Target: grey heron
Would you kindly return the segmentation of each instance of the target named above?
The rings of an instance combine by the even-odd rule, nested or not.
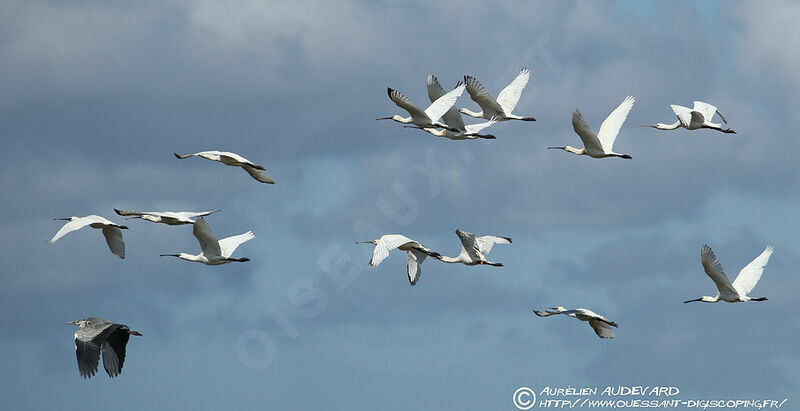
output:
[[[263,166],[252,162],[236,153],[211,150],[213,151],[205,151],[194,153],[189,153],[181,155],[174,153],[174,156],[179,159],[183,159],[195,156],[201,157],[213,161],[221,162],[226,165],[240,167],[248,173],[252,177],[258,181],[263,183],[274,184],[276,181],[267,175]]]
[[[610,327],[616,327],[619,325],[614,322],[609,320],[605,317],[585,308],[580,308],[569,310],[562,306],[556,307],[544,307],[553,311],[544,311],[532,310],[536,315],[542,317],[546,317],[552,315],[563,314],[582,321],[587,321],[597,335],[601,338],[614,338],[615,336]]]
[[[91,378],[97,372],[100,355],[102,351],[103,365],[108,375],[112,378],[117,376],[121,373],[126,355],[126,346],[130,335],[142,336],[139,332],[131,330],[128,326],[111,322],[97,317],[90,317],[86,319],[72,321],[66,323],[80,327],[74,334],[77,360],[79,372],[83,378]]]
[[[57,218],[54,220],[64,220],[68,221],[49,241],[51,244],[70,232],[78,230],[86,226],[97,229],[101,229],[108,246],[112,253],[122,259],[125,257],[125,247],[122,235],[121,229],[128,229],[127,226],[117,224],[98,215],[91,215],[83,217],[78,217],[74,216],[67,218]]]

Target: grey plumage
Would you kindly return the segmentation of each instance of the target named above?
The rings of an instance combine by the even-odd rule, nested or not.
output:
[[[78,330],[74,333],[77,361],[80,375],[84,378],[91,378],[97,372],[100,356],[102,354],[104,368],[109,376],[113,378],[120,374],[124,364],[126,353],[126,346],[130,335],[142,336],[139,332],[130,330],[129,326],[114,323],[97,317],[90,317],[84,320],[78,320],[66,323],[79,326]]]

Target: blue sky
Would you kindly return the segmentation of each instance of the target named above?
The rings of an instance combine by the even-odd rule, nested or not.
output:
[[[797,174],[800,43],[800,3],[790,2],[557,1],[518,3],[308,1],[164,2],[109,3],[0,1],[0,137],[3,141],[0,259],[4,287],[0,287],[1,409],[80,409],[89,402],[114,403],[118,409],[514,409],[510,396],[520,386],[676,385],[687,398],[786,398],[797,402],[800,323],[793,314],[798,291]],[[496,94],[525,65],[533,72],[516,112],[537,117],[535,123],[509,122],[492,126],[493,141],[449,141],[373,119],[400,112],[386,97],[387,85],[422,103],[429,72],[448,87],[469,73]],[[119,221],[112,209],[223,210],[207,219],[219,238],[253,229],[257,237],[236,251],[251,262],[214,267],[157,257],[161,253],[198,252],[191,228],[127,221],[125,260],[110,255],[98,233],[80,230],[51,245],[45,243],[61,226],[51,218],[97,214]],[[401,232],[448,256],[460,251],[455,229],[513,237],[513,245],[495,247],[491,256],[505,267],[470,267],[427,261],[417,287],[408,287],[403,254],[393,254],[377,268],[367,267],[371,248],[353,243]],[[144,335],[130,341],[123,375],[82,380],[77,373],[70,320],[96,315],[127,324]],[[730,277],[772,243],[777,249],[754,293],[770,301],[744,304],[681,304],[715,290],[700,266],[700,246],[711,244]],[[554,145],[580,145],[569,120],[576,107],[594,129],[630,93],[637,99],[614,147],[633,160],[583,158],[545,148]],[[669,104],[690,105],[694,99],[717,104],[738,134],[681,130],[666,132],[629,126],[674,121]],[[530,311],[545,304],[587,307],[619,323],[615,340],[599,340],[587,325],[563,318],[537,318]],[[233,151],[264,165],[277,184],[258,184],[242,171],[197,159],[178,161],[171,154],[215,149]],[[465,94],[456,104],[476,109]]]

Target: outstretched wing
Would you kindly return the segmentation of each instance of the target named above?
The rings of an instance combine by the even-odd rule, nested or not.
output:
[[[477,237],[476,240],[477,244],[480,250],[484,255],[489,254],[492,249],[493,245],[498,244],[511,244],[512,242],[511,238],[496,236],[487,235],[489,236],[485,236]]]
[[[623,101],[603,122],[600,127],[597,136],[604,151],[608,153],[612,151],[613,144],[617,136],[622,125],[623,124],[632,108],[635,101],[634,97],[629,95]]]
[[[76,338],[75,340],[76,352],[76,356],[80,375],[84,378],[90,378],[96,373],[98,366],[100,354],[100,345],[92,341],[82,341]]]
[[[388,256],[390,251],[406,243],[414,241],[400,234],[390,234],[388,235],[383,235],[378,241],[374,248],[372,257],[369,263],[370,266],[374,267],[378,265]]]
[[[112,253],[122,259],[124,259],[125,255],[125,245],[123,239],[122,232],[119,228],[110,226],[106,226],[102,228],[102,232],[104,236],[108,246]]]
[[[464,126],[464,130],[468,134],[476,134],[488,127],[497,122],[496,118],[493,117],[492,119],[486,122],[468,125]],[[446,124],[450,125],[449,123]],[[460,117],[460,112],[459,115]]]
[[[407,252],[407,271],[409,282],[411,286],[415,285],[419,278],[421,274],[421,265],[427,257],[427,254],[417,250],[412,249]]]
[[[592,319],[588,321],[590,325],[598,336],[602,338],[616,338],[613,332],[608,324],[598,319]]]
[[[221,254],[224,257],[230,257],[239,245],[256,237],[252,231],[247,232],[242,234],[221,239],[218,243],[220,248]]]
[[[683,127],[688,128],[690,127],[692,120],[692,112],[689,108],[677,105],[669,105],[678,118]]]
[[[774,247],[772,245],[768,245],[762,253],[742,269],[731,285],[738,291],[740,296],[746,296],[752,291],[760,279],[763,273],[763,271],[774,251]]]
[[[546,317],[554,315],[561,314],[560,312],[546,311],[533,310],[534,313],[538,316],[542,317]]]
[[[714,116],[717,112],[717,108],[710,104],[704,102],[698,101],[693,101],[693,110],[699,112],[704,118],[706,120],[710,122]]]
[[[585,148],[587,151],[604,152],[603,148],[595,133],[591,130],[589,126],[578,109],[573,112],[572,121],[574,130],[579,136],[583,143]]]
[[[427,114],[413,103],[413,102],[400,92],[391,88],[387,88],[389,97],[396,105],[405,110],[413,117],[420,118],[426,118]],[[435,121],[437,119],[431,119]]]
[[[448,126],[462,131],[462,132],[467,130],[462,119],[461,115],[454,106],[448,109],[442,116],[442,121]],[[428,76],[427,83],[427,89],[429,98],[432,103],[446,94],[445,90],[440,84],[437,78],[432,74]],[[457,87],[461,85],[460,81],[456,86]]]
[[[466,88],[472,100],[479,105],[485,114],[505,116],[507,113],[503,112],[503,107],[499,104],[495,98],[491,96],[482,84],[478,80],[471,76],[465,76],[465,82]]]
[[[185,159],[194,156],[198,155],[200,153],[189,153],[183,154],[181,155],[177,153],[173,153],[176,158],[181,159]]]
[[[203,254],[207,257],[221,256],[221,251],[219,243],[215,236],[213,234],[209,226],[202,217],[198,218],[193,226],[193,233],[200,245]]]
[[[69,233],[80,229],[94,222],[87,217],[83,217],[67,222],[49,241],[49,243],[53,243],[65,235]]]
[[[263,169],[259,169],[250,165],[245,164],[240,167],[245,170],[249,175],[258,181],[264,183],[270,184],[274,184],[276,182],[270,177],[269,177]]]
[[[446,112],[452,108],[456,101],[463,93],[465,87],[462,83],[449,92],[433,101],[429,107],[424,110],[427,117],[434,121],[438,121]]]
[[[530,78],[530,70],[526,68],[522,68],[516,78],[499,93],[498,96],[497,101],[507,115],[508,114],[512,113],[520,98],[522,90],[524,89]]]
[[[720,295],[737,295],[736,289],[732,286],[721,265],[711,248],[707,245],[703,245],[701,252],[701,261],[707,275],[710,277],[717,287]]]

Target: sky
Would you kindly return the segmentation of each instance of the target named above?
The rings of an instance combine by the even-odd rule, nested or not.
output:
[[[0,368],[0,409],[85,409],[88,404],[113,404],[117,410],[160,409],[515,409],[511,396],[518,387],[676,386],[684,399],[778,399],[797,404],[800,322],[793,314],[800,289],[797,220],[800,88],[800,2],[581,1],[496,2],[232,1],[55,2],[0,1],[0,134],[4,149],[0,230]],[[385,95],[390,86],[423,106],[427,74],[435,74],[447,89],[469,74],[497,94],[525,66],[533,73],[514,113],[536,116],[537,122],[504,122],[489,128],[496,141],[451,141],[374,118],[403,113]],[[52,218],[98,214],[122,223],[113,210],[223,210],[206,219],[219,238],[254,230],[256,238],[235,251],[252,261],[212,267],[158,255],[200,251],[189,226],[170,227],[138,220],[125,221],[126,259],[111,255],[98,232],[86,228],[47,245],[62,223]],[[400,232],[447,256],[459,254],[457,230],[511,237],[514,244],[496,246],[489,257],[503,268],[424,262],[418,285],[409,288],[402,252],[393,252],[378,268],[367,267],[372,247],[353,244]],[[76,367],[71,321],[90,315],[126,324],[144,335],[131,338],[122,375],[81,380]],[[685,300],[716,292],[701,267],[701,245],[709,243],[731,278],[770,243],[777,249],[753,295],[770,298],[762,303],[682,304]],[[637,100],[613,147],[633,159],[594,159],[545,148],[580,144],[569,119],[577,107],[594,130],[629,93]],[[716,104],[737,133],[636,128],[631,125],[674,122],[669,104],[690,106],[695,99]],[[612,341],[597,338],[587,324],[563,317],[538,318],[530,310],[552,305],[589,308],[620,324]],[[176,160],[172,154],[206,150],[232,151],[264,166],[276,185],[259,184],[241,170],[200,159]],[[477,110],[465,92],[456,105]]]

